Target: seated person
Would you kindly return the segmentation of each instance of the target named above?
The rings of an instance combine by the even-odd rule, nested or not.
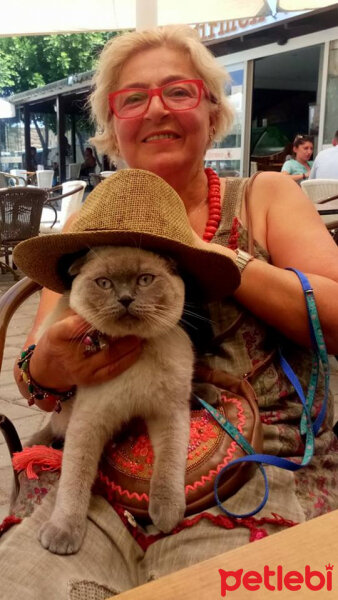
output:
[[[313,163],[310,159],[313,153],[313,140],[311,136],[305,135],[297,135],[293,143],[293,148],[294,158],[285,161],[282,167],[281,171],[287,174],[300,185],[302,180],[308,179],[311,169]]]
[[[81,166],[80,175],[81,176],[89,176],[89,174],[94,172],[97,163],[94,155],[93,152],[92,148],[88,147],[85,149],[84,156],[84,161]]]

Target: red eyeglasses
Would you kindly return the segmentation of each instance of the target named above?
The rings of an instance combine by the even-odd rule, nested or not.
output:
[[[171,111],[184,111],[196,108],[200,102],[203,90],[207,99],[214,101],[202,80],[198,79],[192,79],[190,80],[184,80],[174,81],[157,88],[146,89],[140,88],[128,88],[111,93],[108,96],[110,109],[119,119],[128,119],[142,117],[147,111],[153,96],[159,96],[165,108]]]

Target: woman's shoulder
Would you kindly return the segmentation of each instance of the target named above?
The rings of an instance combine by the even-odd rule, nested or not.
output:
[[[284,162],[282,166],[281,171],[285,171],[290,172],[295,167],[297,162],[295,159],[291,158],[290,158]]]

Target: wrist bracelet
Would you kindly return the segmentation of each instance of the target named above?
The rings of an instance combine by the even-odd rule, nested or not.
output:
[[[36,400],[42,400],[50,396],[56,397],[55,411],[60,412],[62,407],[60,403],[74,396],[76,392],[76,386],[72,386],[72,388],[63,392],[50,388],[41,387],[31,376],[29,368],[31,358],[37,345],[33,344],[21,352],[20,359],[16,362],[20,370],[20,381],[24,381],[27,385],[30,396],[28,400],[28,405],[30,406],[34,404]]]

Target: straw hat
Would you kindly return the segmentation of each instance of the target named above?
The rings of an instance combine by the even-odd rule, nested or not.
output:
[[[118,172],[97,186],[88,196],[81,209],[66,233],[45,235],[28,239],[17,245],[14,252],[14,263],[32,279],[44,286],[57,292],[61,292],[70,287],[70,280],[65,265],[70,266],[73,254],[93,247],[106,245],[138,247],[151,250],[174,258],[183,274],[191,275],[201,287],[204,299],[209,300],[219,299],[232,293],[240,283],[239,271],[233,260],[212,250],[197,248],[182,200],[169,184],[151,172],[135,169],[125,169]]]

